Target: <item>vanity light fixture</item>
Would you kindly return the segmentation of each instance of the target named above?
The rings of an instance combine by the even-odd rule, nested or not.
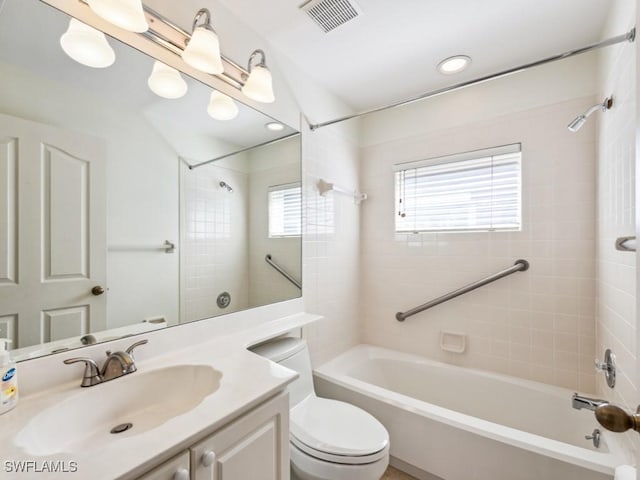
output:
[[[105,20],[119,27],[132,32],[142,33],[148,31],[149,25],[145,17],[141,0],[87,0],[89,7],[99,16]]]
[[[270,123],[266,123],[265,126],[268,130],[273,131],[281,131],[285,128],[284,125],[278,122],[268,122]]]
[[[457,55],[445,59],[440,62],[437,66],[437,70],[442,74],[449,75],[459,73],[466,69],[470,65],[471,61],[471,57],[464,55]]]
[[[264,51],[257,49],[250,55],[247,70],[249,75],[243,75],[245,83],[241,89],[242,93],[249,98],[262,103],[271,103],[275,100],[272,83],[272,76],[270,71],[266,65],[266,59]],[[253,67],[252,60],[259,55],[261,56],[261,61]]]
[[[209,9],[203,8],[199,10],[194,18],[191,37],[187,42],[186,47],[181,55],[183,60],[191,66],[206,73],[214,74],[218,74],[222,73],[224,69],[221,58],[219,40],[217,35],[211,26],[211,15]],[[202,18],[205,21],[200,25],[197,24]]]
[[[154,63],[152,72],[147,82],[150,89],[158,96],[168,99],[175,99],[183,97],[187,93],[188,87],[186,82],[181,76],[179,71],[157,60]]]
[[[74,18],[71,17],[67,31],[60,37],[60,44],[64,52],[71,58],[77,62],[89,67],[96,68],[106,68],[113,64],[115,60],[115,54],[103,33],[85,24]]]
[[[214,90],[211,94],[207,112],[213,118],[217,120],[226,121],[235,118],[238,114],[238,107],[232,98],[221,92]]]

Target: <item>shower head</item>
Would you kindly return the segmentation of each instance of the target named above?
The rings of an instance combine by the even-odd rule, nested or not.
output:
[[[225,189],[230,193],[234,192],[233,191],[233,188],[225,182],[224,181],[220,181],[219,184],[220,187]]]
[[[581,114],[572,121],[570,123],[567,128],[572,132],[576,132],[583,126],[586,121],[587,117],[583,114]]]
[[[607,97],[603,102],[592,106],[584,113],[578,116],[568,124],[567,128],[572,132],[577,132],[585,123],[588,117],[596,111],[599,110],[605,111],[611,108],[613,104],[613,97]]]

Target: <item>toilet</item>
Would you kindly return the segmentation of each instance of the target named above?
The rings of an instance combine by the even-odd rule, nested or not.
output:
[[[309,352],[304,339],[285,337],[251,348],[253,352],[297,372],[300,377],[288,386],[290,398],[290,438],[292,479],[305,480],[379,480],[387,468],[389,457],[389,436],[384,426],[370,414],[355,406],[341,401],[317,397],[314,390]]]

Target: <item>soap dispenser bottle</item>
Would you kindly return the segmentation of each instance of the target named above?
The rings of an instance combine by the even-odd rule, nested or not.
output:
[[[0,340],[0,414],[6,413],[17,405],[18,399],[18,389],[16,363],[11,360],[10,353],[6,350],[7,344],[12,342],[8,339],[2,338]]]

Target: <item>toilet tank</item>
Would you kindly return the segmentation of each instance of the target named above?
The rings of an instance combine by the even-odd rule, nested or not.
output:
[[[273,340],[255,347],[251,347],[250,350],[259,355],[297,372],[300,376],[290,384],[287,389],[290,396],[290,404],[292,408],[310,395],[314,394],[312,371],[308,348],[305,340],[298,338],[286,337]]]

